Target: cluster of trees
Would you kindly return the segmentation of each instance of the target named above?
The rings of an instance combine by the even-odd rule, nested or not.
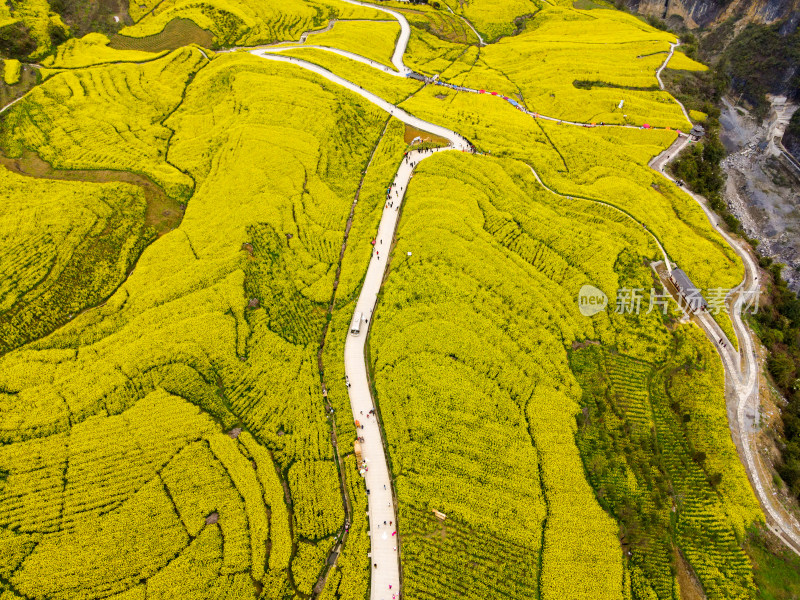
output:
[[[788,404],[782,409],[784,444],[782,455],[782,462],[778,470],[794,496],[800,498],[800,299],[796,293],[788,288],[786,281],[781,277],[782,265],[773,262],[767,257],[762,257],[759,264],[772,275],[767,301],[762,303],[755,318],[762,342],[766,345],[770,353],[767,363],[768,369],[783,396],[788,400]]]
[[[623,548],[629,558],[630,582],[634,598],[672,598],[675,587],[675,546],[680,547],[695,570],[709,598],[751,598],[754,592],[752,571],[741,547],[746,527],[762,518],[734,449],[724,419],[703,420],[699,429],[691,426],[693,414],[714,413],[721,400],[721,373],[711,349],[699,331],[675,332],[675,353],[663,367],[656,367],[592,346],[572,352],[571,365],[584,391],[578,422],[577,440],[588,474],[602,505],[620,521]],[[744,488],[748,495],[742,498],[739,488]],[[725,481],[716,469],[725,470]]]
[[[672,163],[670,167],[674,176],[682,180],[695,192],[708,198],[710,205],[723,219],[730,230],[737,234],[747,238],[739,220],[730,211],[723,197],[724,179],[720,161],[728,154],[719,138],[719,109],[715,107],[709,107],[709,118],[706,123],[707,130],[705,138],[685,151]]]
[[[800,84],[797,69],[800,58],[800,31],[789,22],[784,21],[768,25],[751,23],[740,32],[726,48],[722,56],[720,67],[729,78],[731,91],[740,95],[752,106],[759,117],[766,116],[770,105],[765,95],[787,93],[791,96],[797,97]]]
[[[35,50],[37,45],[35,40],[31,33],[31,28],[19,20],[6,25],[0,29],[0,54],[6,57],[10,57],[18,59],[25,58]]]
[[[707,138],[702,142],[692,146],[675,160],[672,167],[675,175],[686,182],[693,191],[705,196],[711,200],[714,207],[718,207],[721,200],[721,193],[724,182],[720,165],[720,161],[726,156],[726,152],[718,137],[718,128],[716,124],[710,126]]]
[[[795,111],[785,132],[782,140],[785,147],[794,157],[800,160],[800,111]]]

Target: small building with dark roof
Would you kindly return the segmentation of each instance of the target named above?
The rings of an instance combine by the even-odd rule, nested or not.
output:
[[[681,306],[685,308],[688,312],[694,312],[698,310],[708,310],[708,305],[701,293],[700,289],[693,284],[686,273],[680,269],[673,269],[670,275],[670,280],[675,287],[678,293]]]
[[[701,125],[698,124],[693,126],[690,132],[690,135],[693,139],[697,140],[705,136],[705,128]]]

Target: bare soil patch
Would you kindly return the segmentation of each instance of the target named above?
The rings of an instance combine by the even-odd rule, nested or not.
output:
[[[680,592],[681,600],[706,600],[706,596],[703,591],[696,576],[691,567],[680,552],[676,550],[676,562],[678,582],[680,587]]]
[[[590,340],[586,340],[582,342],[574,341],[571,346],[573,350],[578,350],[587,347],[591,345],[600,345],[600,341]]]
[[[422,130],[412,126],[406,125],[405,129],[404,138],[405,143],[409,144],[418,137],[424,142],[432,143],[443,147],[449,145],[449,141],[442,137]]]
[[[0,153],[0,163],[12,172],[32,177],[48,179],[101,183],[120,182],[136,185],[143,190],[147,206],[144,224],[155,229],[159,237],[177,227],[181,222],[185,208],[182,204],[167,196],[162,189],[146,176],[124,171],[104,170],[75,170],[55,169],[35,153],[27,151],[19,158],[8,158]]]
[[[109,46],[116,49],[125,50],[134,50],[152,52],[161,52],[167,50],[173,50],[193,43],[205,48],[212,48],[214,45],[212,33],[200,27],[192,20],[177,18],[170,21],[161,32],[146,37],[130,37],[117,34],[112,37]]]

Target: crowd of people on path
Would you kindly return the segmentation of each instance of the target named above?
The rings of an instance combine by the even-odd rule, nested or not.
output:
[[[391,538],[399,538],[397,530],[392,519],[386,519],[381,522],[377,521],[375,524],[375,530],[384,530],[388,529],[391,533]],[[371,408],[366,411],[360,409],[359,415],[367,419],[374,418],[378,419],[375,408]],[[398,591],[394,588],[394,584],[384,584],[388,586],[388,590],[392,595],[392,599],[396,600]],[[391,550],[396,554],[398,549],[396,541]],[[364,472],[368,471],[367,463],[367,458],[364,458]],[[378,570],[378,562],[373,562],[373,568]],[[387,508],[391,509],[393,505],[390,500],[387,504]],[[364,442],[364,436],[357,437],[359,442]],[[383,484],[383,491],[389,490],[387,484]],[[363,429],[363,425],[356,421],[356,425]],[[367,487],[366,492],[369,497],[370,489]],[[386,534],[384,533],[384,540]]]
[[[404,188],[395,180],[386,190],[386,201],[385,206],[386,210],[393,208],[398,211]],[[419,150],[406,152],[402,161],[413,169],[418,165],[420,158],[433,153],[436,149],[423,149]],[[396,526],[391,518],[375,523],[375,530],[390,531],[392,538],[399,538]],[[376,260],[380,260],[380,249],[383,245],[383,237],[377,236],[370,242],[375,251]],[[376,409],[372,408],[365,411],[359,411],[360,416],[364,419],[377,419]],[[398,590],[395,589],[395,584],[388,584],[388,591],[391,595],[392,600],[397,600]],[[470,152],[474,153],[475,149],[464,137],[458,136],[467,146]],[[363,461],[363,474],[369,471],[366,456]],[[396,558],[399,549],[395,541],[392,550]],[[355,421],[357,429],[364,430],[364,424]],[[366,438],[362,435],[358,435],[356,439],[363,444]],[[391,500],[387,504],[388,509],[394,508]],[[374,569],[378,570],[378,562],[373,562]],[[371,497],[371,490],[367,487],[366,494]],[[346,378],[348,389],[350,386],[349,378]],[[388,600],[388,595],[380,600]],[[384,490],[387,490],[387,485],[383,484]]]

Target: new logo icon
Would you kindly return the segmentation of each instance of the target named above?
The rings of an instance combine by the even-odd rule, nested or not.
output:
[[[580,290],[578,296],[579,309],[582,315],[587,316],[592,316],[604,310],[608,303],[608,299],[605,293],[593,286],[586,284]]]

